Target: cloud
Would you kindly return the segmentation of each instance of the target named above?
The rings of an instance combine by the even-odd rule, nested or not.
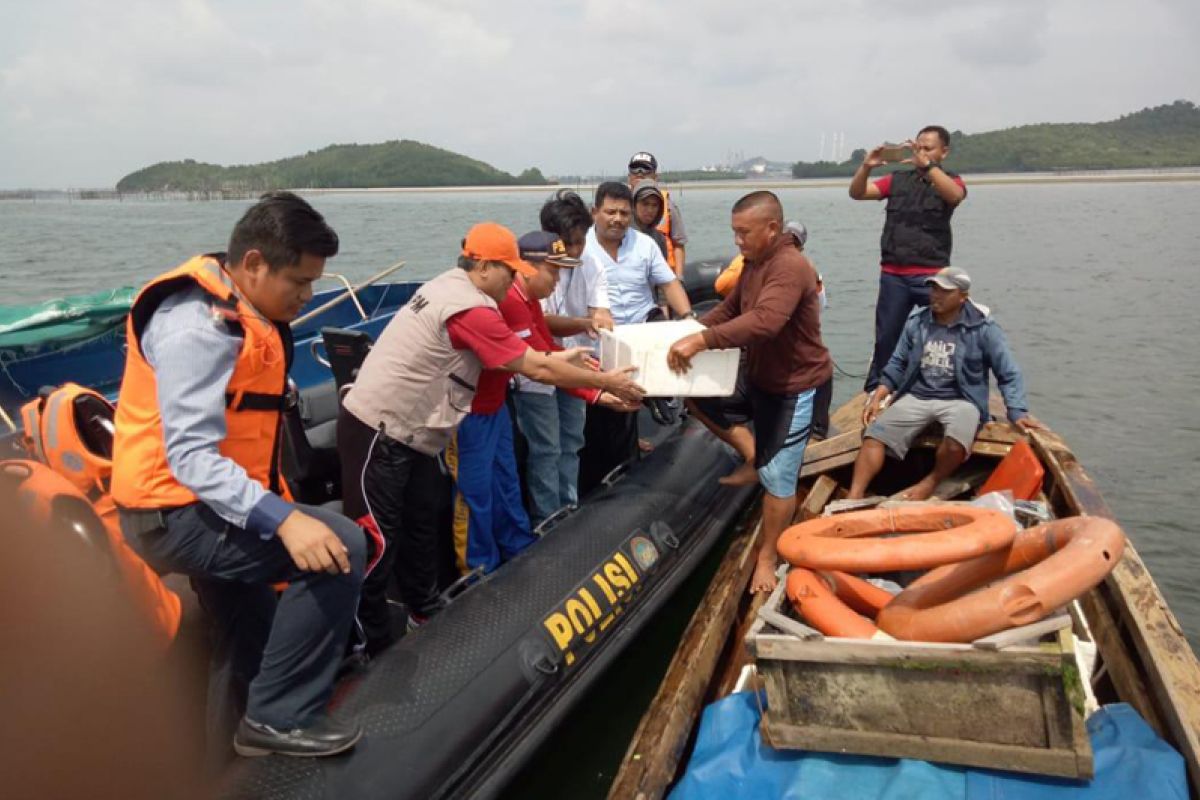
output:
[[[0,32],[0,186],[111,185],[124,174],[156,161],[190,158],[221,163],[247,163],[295,155],[330,143],[415,138],[518,171],[533,164],[558,175],[620,169],[630,152],[649,147],[668,168],[692,167],[717,161],[732,149],[776,159],[815,158],[821,134],[844,133],[850,149],[910,133],[932,119],[969,132],[1038,121],[1101,120],[1149,105],[1194,96],[1200,69],[1200,11],[1186,0],[1151,0],[1138,6],[1136,26],[1121,0],[967,0],[929,8],[862,0],[789,2],[784,0],[544,0],[302,0],[286,5],[259,1],[133,0],[118,4],[81,0],[46,0],[15,5]]]

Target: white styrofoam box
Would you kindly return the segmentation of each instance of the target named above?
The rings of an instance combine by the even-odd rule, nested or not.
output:
[[[700,352],[691,359],[691,370],[680,376],[669,369],[666,354],[677,340],[704,329],[699,322],[689,319],[617,326],[614,331],[601,330],[600,353],[601,368],[606,371],[629,366],[638,368],[633,378],[653,397],[723,397],[733,394],[736,384],[740,351],[736,349],[710,350]]]

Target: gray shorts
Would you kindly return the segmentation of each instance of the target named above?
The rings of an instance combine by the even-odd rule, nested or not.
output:
[[[961,444],[969,453],[980,424],[980,413],[974,404],[966,400],[921,399],[905,393],[889,407],[865,430],[864,437],[875,439],[884,444],[888,452],[898,459],[903,459],[915,438],[932,422],[938,422],[942,425],[944,435]]]

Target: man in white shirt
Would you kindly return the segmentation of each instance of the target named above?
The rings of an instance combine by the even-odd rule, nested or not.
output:
[[[612,330],[613,322],[609,309],[609,297],[607,275],[597,262],[593,261],[569,271],[562,276],[551,296],[541,302],[549,330],[561,340],[564,347],[584,346],[593,347],[600,328]],[[566,246],[569,258],[579,258],[584,250],[587,233],[592,223],[591,213],[583,200],[575,192],[564,189],[555,193],[543,206],[540,213],[541,229],[558,234]],[[580,411],[580,435],[582,435],[582,405]]]
[[[542,299],[542,307],[548,328],[565,347],[594,347],[600,328],[612,330],[613,322],[609,309],[607,275],[595,261],[564,271],[550,297]],[[554,390],[557,406],[557,421],[560,456],[560,487],[562,503],[575,506],[578,501],[579,455],[584,445],[586,402],[561,390]],[[568,258],[580,259],[592,220],[587,204],[573,190],[559,189],[543,206],[539,215],[542,230],[557,234],[565,244]]]
[[[640,323],[659,315],[654,289],[661,285],[668,305],[676,316],[695,318],[685,289],[668,264],[654,240],[631,227],[633,203],[632,191],[625,183],[605,182],[597,188],[592,214],[594,226],[588,231],[582,257],[584,270],[595,267],[606,275],[610,313],[616,325]],[[579,492],[582,496],[614,468],[638,456],[637,413],[614,411],[593,406],[588,408],[584,434],[585,444],[581,456]]]

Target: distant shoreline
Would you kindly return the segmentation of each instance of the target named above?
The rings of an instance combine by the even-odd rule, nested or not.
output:
[[[1045,173],[964,173],[963,178],[973,185],[1004,185],[1076,183],[1185,182],[1200,182],[1200,167],[1177,171],[1118,170],[1106,171],[1080,171]],[[593,182],[534,186],[401,187],[308,189],[298,187],[294,191],[309,195],[335,194],[423,193],[512,192],[551,192],[559,188],[580,189],[593,189],[599,184]],[[802,189],[840,187],[848,185],[850,177],[840,178],[821,178],[795,179],[791,178],[699,181],[688,181],[666,185],[681,187],[689,191],[745,188],[760,189]]]
[[[1200,167],[1159,170],[1111,170],[1011,173],[963,173],[963,178],[973,186],[1090,183],[1131,183],[1200,182]],[[315,188],[295,187],[291,190],[305,195],[321,195],[532,192],[547,193],[563,188],[589,191],[598,186],[596,182],[538,185],[382,187],[364,188]],[[172,192],[166,193],[144,192],[119,193],[111,189],[0,190],[0,201],[35,201],[60,197],[79,201],[147,198],[186,199],[185,195],[221,194],[217,192]],[[832,178],[771,178],[735,180],[689,181],[665,184],[693,191],[739,189],[815,189],[847,186],[850,177]],[[241,199],[258,196],[257,190],[224,199]],[[203,199],[222,199],[217,196]]]

